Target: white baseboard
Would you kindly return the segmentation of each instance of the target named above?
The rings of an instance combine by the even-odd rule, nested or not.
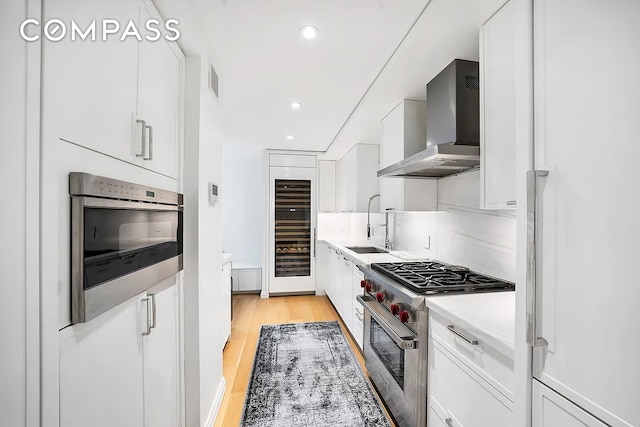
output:
[[[226,381],[224,376],[221,381],[217,391],[216,396],[213,402],[206,420],[202,427],[212,427],[215,422],[223,400],[226,388]]]

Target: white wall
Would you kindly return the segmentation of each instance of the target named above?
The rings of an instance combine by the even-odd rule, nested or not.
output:
[[[0,220],[0,234],[2,238],[0,273],[0,400],[0,426],[34,426],[39,424],[39,312],[38,308],[39,218],[38,184],[39,178],[39,44],[28,45],[20,37],[17,29],[22,21],[32,12],[37,19],[40,6],[26,0],[0,3],[0,54],[2,59],[0,66],[0,94],[0,127],[2,134],[0,145],[0,178],[2,183],[5,203]]]
[[[223,175],[224,179],[220,191],[220,202],[224,226],[223,235],[223,251],[233,253],[233,268],[248,267],[262,267],[263,261],[263,240],[266,212],[264,197],[265,189],[265,169],[264,150],[259,147],[248,145],[238,145],[226,140],[223,151]]]
[[[218,316],[224,310],[218,305],[227,300],[217,297],[218,292],[230,292],[222,276],[222,218],[220,205],[210,207],[208,199],[208,182],[220,183],[222,176],[222,149],[221,112],[217,101],[207,85],[209,58],[198,56],[187,56],[186,69],[186,124],[184,162],[185,221],[184,318],[186,421],[186,426],[206,426],[213,422],[224,392],[224,379],[222,371],[222,350],[228,334],[219,327]]]

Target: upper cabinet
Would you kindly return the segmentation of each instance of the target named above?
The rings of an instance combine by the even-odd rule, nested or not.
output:
[[[336,161],[330,160],[320,160],[318,164],[318,213],[332,212],[336,212]]]
[[[515,129],[515,55],[513,2],[509,2],[480,28],[480,154],[481,158],[480,189],[480,207],[486,209],[501,209],[514,208],[516,204]]]
[[[338,161],[338,212],[367,212],[369,199],[373,194],[378,194],[379,190],[377,171],[379,167],[379,149],[378,145],[365,144],[356,144],[343,158]],[[378,201],[376,198],[372,203],[371,212],[378,211]]]
[[[69,23],[72,18],[84,31],[97,15],[118,21],[120,28],[116,33],[108,35],[105,42],[101,25],[96,26],[94,39],[80,40],[78,35],[72,41],[70,33],[59,42],[43,42],[43,100],[44,104],[43,127],[45,138],[58,138],[174,178],[178,178],[179,146],[181,138],[181,86],[184,62],[184,56],[175,42],[168,42],[165,38],[164,24],[158,12],[150,2],[119,0],[110,1],[88,0],[80,3],[73,0],[51,0],[43,4],[45,19],[57,18]],[[156,19],[160,22],[157,28],[162,34],[157,41],[149,41],[145,37],[155,35],[144,27],[148,19]],[[126,24],[132,21],[140,33],[141,42],[133,34],[121,40]]]
[[[426,149],[426,103],[421,101],[403,100],[386,116],[381,120],[380,161],[380,168],[384,168],[414,154]],[[435,210],[437,206],[437,183],[435,179],[390,177],[380,179],[380,192],[381,196],[380,207],[382,211],[390,208],[400,211],[414,211]]]

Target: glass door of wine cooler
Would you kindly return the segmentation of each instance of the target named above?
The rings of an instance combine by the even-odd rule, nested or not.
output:
[[[314,266],[315,216],[315,169],[309,168],[289,168],[271,167],[271,208],[272,228],[270,278],[270,293],[285,293],[306,292],[315,291]]]
[[[311,272],[311,180],[293,180],[275,179],[275,186],[276,195],[275,202],[275,277],[309,276]]]

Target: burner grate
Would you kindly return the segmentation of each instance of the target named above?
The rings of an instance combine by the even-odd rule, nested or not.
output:
[[[516,288],[513,283],[476,273],[462,266],[449,265],[434,261],[425,261],[421,262],[391,263],[377,263],[371,264],[371,268],[391,278],[412,290],[419,293],[458,292],[480,292],[490,290],[512,290]]]

